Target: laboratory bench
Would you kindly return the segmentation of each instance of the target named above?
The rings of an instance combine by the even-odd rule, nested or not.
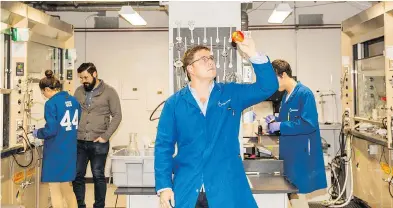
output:
[[[247,176],[252,184],[252,192],[257,203],[259,207],[276,207],[280,207],[284,208],[288,207],[287,198],[287,194],[292,193],[297,193],[298,191],[296,187],[295,187],[286,180],[285,177],[281,176],[264,175]],[[117,188],[115,191],[115,195],[127,195],[126,199],[127,203],[127,208],[142,208],[149,207],[154,208],[159,207],[159,197],[156,195],[155,188]]]
[[[281,160],[269,159],[264,160],[244,160],[243,162],[244,168],[247,174],[252,192],[259,207],[280,207],[284,208],[288,207],[287,194],[293,193],[297,193],[298,189],[288,181],[285,177],[281,175],[283,171],[283,164]],[[135,208],[150,207],[154,208],[159,207],[159,199],[154,188],[150,187],[129,187],[127,188],[117,188],[115,191],[115,195],[126,195],[127,208]]]

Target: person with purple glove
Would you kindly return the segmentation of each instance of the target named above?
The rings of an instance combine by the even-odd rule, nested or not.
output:
[[[35,138],[37,138],[37,135],[38,129],[34,129],[32,133]]]
[[[61,83],[53,74],[53,70],[46,70],[44,78],[40,80],[39,85],[42,94],[48,99],[45,104],[45,109],[44,116],[46,123],[44,128],[36,129],[32,132],[34,137],[44,140],[42,169],[41,182],[49,184],[50,193],[52,202],[52,208],[58,208],[63,207],[63,197],[65,200],[68,208],[77,208],[77,201],[71,183],[76,178],[77,148],[77,131],[79,123],[80,113],[80,105],[76,99],[65,91],[61,91]]]
[[[270,134],[280,131],[279,159],[284,161],[284,173],[289,181],[299,189],[299,193],[295,195],[290,195],[290,201],[293,208],[303,207],[302,208],[309,207],[305,195],[314,191],[327,188],[326,176],[323,157],[322,146],[318,121],[318,116],[315,99],[311,90],[299,82],[296,82],[292,77],[292,72],[289,63],[283,60],[276,60],[272,62],[273,69],[276,73],[279,84],[279,91],[285,91],[281,104],[280,112],[278,117],[271,115],[267,116],[265,119],[268,124]]]

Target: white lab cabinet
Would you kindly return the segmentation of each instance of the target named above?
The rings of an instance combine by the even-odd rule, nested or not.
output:
[[[256,200],[258,207],[262,207],[287,208],[287,202],[288,198],[286,193],[282,193],[278,194],[253,194],[255,200]]]
[[[153,111],[161,102],[165,101],[168,97],[168,92],[167,88],[168,88],[165,82],[162,82],[162,79],[168,75],[162,74],[157,74],[155,75],[151,75],[147,81],[146,82],[146,107],[148,111]]]
[[[160,206],[159,197],[156,195],[128,195],[127,198],[126,203],[127,201],[127,208],[148,208],[146,207],[153,208],[160,208]]]

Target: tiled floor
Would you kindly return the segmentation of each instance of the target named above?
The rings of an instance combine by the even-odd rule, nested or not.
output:
[[[116,200],[116,196],[114,193],[116,189],[116,187],[112,184],[107,187],[106,204],[106,206],[104,207],[110,208],[114,208],[115,206]],[[92,208],[93,207],[94,199],[94,185],[91,183],[87,184],[86,185],[86,204],[88,208]],[[124,195],[120,195],[119,194],[116,208],[125,208],[126,206],[126,198]]]

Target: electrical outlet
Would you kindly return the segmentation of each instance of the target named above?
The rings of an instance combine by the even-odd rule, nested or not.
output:
[[[378,145],[369,145],[369,150],[368,150],[370,155],[374,155],[378,154]]]
[[[23,120],[21,119],[17,119],[16,122],[16,130],[19,130],[23,128]]]

